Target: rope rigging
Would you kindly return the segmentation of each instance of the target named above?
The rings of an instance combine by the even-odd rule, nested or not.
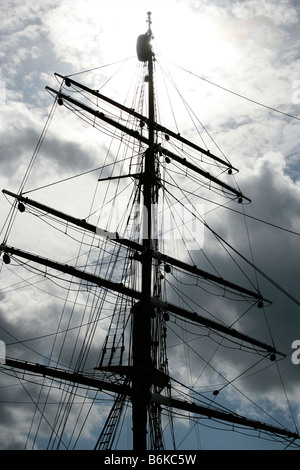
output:
[[[49,356],[43,356],[49,363],[66,364],[65,355],[67,350],[69,364],[75,372],[80,373],[93,369],[93,364],[103,368],[104,377],[114,383],[116,375],[111,367],[115,366],[132,365],[131,335],[134,302],[119,293],[111,293],[105,288],[100,289],[85,281],[68,280],[48,270],[44,276],[63,287],[62,282],[67,283],[67,290],[56,332],[14,342],[30,349],[26,342],[44,338],[53,339]],[[227,190],[217,188],[212,184],[199,179],[187,168],[184,175],[189,185],[197,183],[200,195],[192,193],[190,185],[184,188],[176,178],[180,174],[178,162],[161,164],[158,153],[154,177],[155,183],[153,192],[162,193],[163,202],[171,208],[175,229],[169,232],[171,243],[177,253],[181,251],[175,231],[184,227],[185,220],[180,218],[175,207],[177,203],[189,211],[187,204],[191,204],[190,214],[205,226],[230,256],[230,250],[237,255],[253,269],[255,281],[240,267],[241,271],[259,294],[258,274],[262,275],[298,305],[298,301],[255,266],[245,210],[239,211],[225,206],[234,200]],[[67,108],[85,122],[118,143],[117,148],[108,146],[103,166],[29,190],[24,190],[52,119],[58,98],[50,113],[41,137],[20,187],[18,194],[26,194],[60,184],[97,171],[99,178],[91,200],[87,217],[96,216],[98,223],[102,220],[109,203],[123,197],[123,209],[118,226],[114,226],[113,212],[109,213],[106,229],[128,234],[137,243],[140,239],[137,222],[141,221],[139,210],[143,190],[141,180],[135,177],[135,168],[141,169],[147,157],[143,142],[138,142],[121,131],[111,130],[107,124],[100,123],[69,103]],[[188,329],[189,322],[184,320],[180,322],[185,334],[179,339],[186,352],[186,369],[190,371],[189,386],[185,386],[172,376],[172,398],[177,393],[190,401],[191,393],[198,403],[210,404],[216,400],[217,393],[210,400],[195,391],[195,387],[208,367],[218,374],[224,382],[217,392],[230,386],[251,401],[235,384],[239,381],[248,378],[253,369],[265,359],[266,355],[256,348],[252,348],[233,339],[228,347],[225,343],[225,335],[208,330],[205,336],[201,327],[198,334]],[[141,263],[133,249],[125,249],[107,239],[99,241],[96,235],[78,227],[74,228],[50,215],[31,208],[28,212],[41,222],[65,234],[69,241],[79,243],[78,253],[75,259],[75,266],[91,269],[95,275],[102,275],[111,280],[116,279],[125,285],[136,289],[140,284]],[[48,423],[51,430],[47,448],[76,448],[85,425],[99,399],[97,391],[87,388],[78,410],[75,401],[79,385],[64,383],[60,392],[60,401],[53,423]],[[226,202],[211,201],[217,206],[235,211],[244,217],[247,240],[249,244],[251,261],[239,253],[207,224],[195,208],[195,198],[203,198],[201,190],[208,187],[215,196],[224,198]],[[184,279],[180,269],[173,269],[170,276],[163,269],[162,263],[155,259],[151,265],[155,284],[153,290],[154,297],[166,300],[176,294],[182,305],[195,305],[220,321],[218,317],[204,306],[202,298],[189,299],[190,292],[182,292],[183,286],[209,292],[209,288],[219,288],[219,296],[229,298],[233,292],[204,279],[198,283],[196,274],[188,273]],[[152,333],[151,358],[157,369],[169,377],[168,367],[169,334],[180,337],[171,323],[178,327],[176,315],[167,316],[165,311],[155,306],[152,313]],[[214,368],[213,357],[221,347],[259,354],[259,359],[230,379]],[[227,171],[218,162],[203,158],[200,165],[196,152],[168,139],[158,130],[155,134],[156,139],[163,138],[169,149],[198,164],[202,170],[208,164],[222,175]],[[117,427],[122,421],[122,413],[128,406],[122,393],[115,402],[103,433],[96,445],[97,449],[106,445],[102,439],[109,427],[113,427],[113,437],[109,432],[110,442],[117,438]],[[42,387],[36,403],[40,416],[33,415],[27,441],[31,439],[34,445],[38,438],[37,434],[53,397],[49,389],[46,397],[42,395]],[[153,446],[164,448],[160,406],[153,402],[150,407],[150,438]],[[141,70],[133,103],[138,113],[143,114],[145,103],[145,70]],[[215,349],[208,361],[190,343],[206,338],[216,343]],[[134,128],[132,117],[125,119],[123,113],[109,112],[109,117],[125,124],[144,135],[139,122]],[[17,199],[6,222],[6,231],[3,244],[7,242],[16,215]],[[205,364],[196,378],[192,373],[193,354]],[[249,312],[253,305],[247,297],[242,296],[248,307],[232,325]],[[30,274],[44,272],[32,268],[28,263],[18,263]],[[129,176],[129,183],[116,182],[113,178],[116,174]],[[158,214],[162,231],[166,221],[166,216],[163,211]],[[24,275],[19,278],[35,288],[36,284]],[[184,238],[182,242],[192,261],[193,255]],[[203,249],[203,255],[218,273],[217,269]],[[80,90],[81,95],[95,105],[95,101]],[[171,399],[171,388],[170,384],[164,394]],[[174,430],[174,423],[169,414],[168,426]],[[192,118],[192,112],[182,96],[183,103]],[[101,108],[97,98],[96,107],[108,113],[108,108]],[[158,394],[160,387],[154,383],[153,391]],[[175,112],[172,108],[175,125],[178,131]],[[121,270],[117,265],[117,259],[122,261]],[[97,208],[99,195],[103,203]],[[99,351],[99,341],[103,342],[103,348]],[[86,251],[86,245],[93,247],[91,251]],[[164,406],[163,413],[168,413],[168,407]],[[106,178],[106,170],[110,170],[110,176]],[[106,338],[102,333],[107,326]],[[96,339],[98,351],[93,346]],[[197,424],[199,418],[191,417]],[[9,293],[8,286],[2,292]],[[160,248],[155,240],[155,249]],[[99,333],[99,325],[105,324],[102,328]],[[165,238],[161,246],[167,245]],[[115,160],[110,162],[112,153]],[[131,149],[134,155],[128,156]],[[191,340],[190,335],[198,336]],[[124,151],[123,144],[128,145]]]
[[[210,84],[238,97],[270,110],[277,113],[281,114],[292,119],[299,120],[300,120],[300,118],[293,115],[289,113],[287,113],[275,108],[267,105],[256,100],[249,98],[242,94],[229,89],[203,77],[199,75],[180,66],[173,63],[173,65],[174,65],[185,72],[192,75],[197,78]],[[163,59],[166,60],[168,59]]]

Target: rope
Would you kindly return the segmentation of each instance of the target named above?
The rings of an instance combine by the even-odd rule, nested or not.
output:
[[[300,118],[297,117],[289,113],[284,112],[275,108],[262,103],[256,100],[250,98],[240,93],[236,92],[218,84],[214,83],[214,82],[196,74],[174,63],[169,61],[171,63],[178,68],[193,76],[206,82],[227,92],[260,106],[293,119],[300,121]]]
[[[37,158],[39,152],[43,143],[44,139],[50,124],[56,107],[57,102],[54,101],[46,121],[44,127],[32,156],[18,191],[18,194],[22,194],[26,183],[27,182],[32,170]],[[1,235],[7,223],[7,228],[4,236],[3,243],[4,244],[6,243],[16,216],[17,199],[16,199],[10,210],[5,222],[0,233]]]

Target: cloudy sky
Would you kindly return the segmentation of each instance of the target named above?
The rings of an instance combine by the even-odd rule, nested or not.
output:
[[[300,167],[299,141],[300,71],[299,40],[300,7],[295,0],[202,1],[194,0],[127,0],[46,0],[42,2],[2,0],[1,5],[0,52],[1,188],[18,192],[52,108],[53,99],[44,86],[60,87],[54,72],[69,76],[124,102],[138,64],[135,55],[136,37],[147,30],[146,13],[152,11],[153,48],[157,56],[157,69],[185,102],[198,128],[197,142],[221,157],[225,156],[240,172],[234,176],[236,183],[252,202],[242,207],[248,217],[241,216],[242,206],[230,204],[223,210],[207,203],[205,219],[230,245],[234,245],[266,275],[255,273],[244,262],[242,268],[274,303],[263,312],[252,309],[236,327],[266,342],[274,341],[279,350],[289,354],[279,367],[296,423],[300,422],[300,367],[291,362],[292,342],[300,338],[298,279],[299,275],[300,193],[299,181]],[[59,317],[56,310],[63,305],[61,283],[48,285],[37,282],[36,273],[16,265],[1,266],[0,338],[7,343],[7,356],[37,361],[50,353]],[[94,132],[64,108],[59,108],[51,121],[43,146],[24,187],[27,192],[103,165],[106,148],[105,136]],[[30,381],[19,380],[6,373],[1,375],[0,449],[8,449],[41,446],[42,442],[34,441],[35,429],[31,428],[33,411],[31,397],[37,396]],[[66,262],[75,256],[70,244],[66,253],[64,233],[58,230],[49,238],[47,224],[33,216],[25,221],[19,213],[9,233],[7,222],[12,200],[0,194],[1,242],[8,235],[7,244]],[[31,197],[78,217],[87,217],[85,202],[92,203],[96,181],[94,172],[81,178],[31,193]],[[258,371],[246,385],[249,397],[266,396],[268,410],[277,412],[293,430],[294,425],[286,403],[280,398],[281,380],[266,364],[267,381]],[[192,126],[176,100],[170,94],[171,110],[158,108],[160,118],[166,126],[192,137]],[[203,243],[221,273],[236,282],[242,281],[240,273],[212,243],[208,234]],[[211,433],[204,428],[200,438],[202,448],[227,447],[228,441],[211,440]],[[227,364],[218,362],[227,378],[237,376],[232,352],[227,351]],[[202,303],[209,311],[224,316],[220,299]],[[157,98],[166,106],[167,98],[162,81],[157,84]],[[103,418],[99,407],[88,428],[88,434]],[[193,251],[194,263],[207,267],[202,252]],[[232,309],[225,302],[225,310],[230,311],[230,323],[238,319],[237,306]],[[257,416],[240,395],[238,403],[241,412],[249,411]],[[101,347],[105,326],[105,320],[95,337]],[[184,378],[184,361],[176,356],[180,378]],[[230,446],[256,446],[240,439]],[[188,286],[186,294],[198,299],[193,286]],[[229,404],[234,396],[229,388],[224,403]],[[189,359],[196,368],[199,358],[190,353]],[[259,442],[260,448],[269,448],[269,442]],[[188,383],[197,382],[196,371]],[[241,363],[245,370],[248,359],[242,358]],[[242,392],[246,392],[244,384],[238,384]],[[174,324],[173,344],[177,331]],[[62,321],[61,330],[68,325]]]

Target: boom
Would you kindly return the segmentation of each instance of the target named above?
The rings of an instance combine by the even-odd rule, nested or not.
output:
[[[70,223],[103,237],[107,238],[123,246],[129,247],[138,252],[143,254],[145,251],[145,247],[138,243],[120,236],[117,232],[109,232],[99,227],[89,223],[82,219],[76,218],[68,214],[62,212],[24,196],[16,194],[3,189],[3,193],[13,197],[22,203],[34,207],[51,214]],[[202,278],[210,280],[215,283],[236,291],[250,297],[256,299],[259,303],[264,302],[271,304],[271,300],[264,298],[259,292],[255,292],[197,267],[197,266],[189,264],[170,256],[155,250],[152,250],[152,254],[153,258],[177,267],[188,272],[195,274]],[[22,212],[24,208],[19,206]]]
[[[189,402],[169,397],[164,396],[158,393],[151,393],[149,401],[168,408],[170,407],[189,412],[199,416],[200,419],[202,416],[254,429],[258,431],[262,431],[291,439],[300,439],[298,433],[292,432],[287,429],[244,417],[234,413],[230,413],[219,409],[215,406],[206,406],[193,402]],[[53,368],[43,365],[14,359],[10,358],[6,358],[5,364],[11,368],[31,372],[55,379],[71,382],[76,384],[111,392],[125,394],[132,399],[133,391],[131,386],[124,384],[118,384],[96,378],[90,377],[79,373],[75,373],[62,369]]]
[[[15,255],[48,267],[55,269],[59,271],[79,278],[94,284],[131,297],[135,299],[139,302],[145,301],[145,297],[144,292],[137,291],[126,286],[121,283],[117,283],[78,269],[68,265],[59,263],[55,261],[12,247],[5,245],[0,245],[0,253],[3,252],[7,254]],[[285,357],[284,353],[276,350],[274,346],[265,343],[242,333],[221,323],[211,320],[196,313],[184,309],[172,304],[150,296],[147,301],[154,307],[158,307],[183,318],[185,318],[226,335],[228,335],[251,344],[264,350],[272,354],[277,354]]]

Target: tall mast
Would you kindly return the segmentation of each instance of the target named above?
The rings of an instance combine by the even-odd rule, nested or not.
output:
[[[148,136],[149,144],[144,156],[144,173],[141,180],[143,192],[143,240],[144,252],[142,262],[142,300],[136,304],[133,310],[133,370],[145,370],[151,368],[151,312],[150,301],[152,293],[152,227],[153,223],[152,216],[152,207],[154,203],[155,171],[154,130],[154,100],[153,77],[153,56],[150,43],[152,38],[151,25],[151,13],[148,11],[148,32],[138,38],[138,49],[141,44],[145,53],[144,61],[148,63],[148,76],[145,77],[148,82],[148,111],[149,115],[148,128]],[[148,405],[151,382],[150,376],[145,373],[141,378],[141,374],[134,374],[133,383],[132,413],[133,433],[133,449],[136,451],[146,451]]]
[[[245,197],[240,191],[232,188],[185,159],[157,145],[156,131],[172,132],[156,123],[153,70],[155,58],[151,46],[152,33],[151,28],[151,13],[147,12],[148,31],[138,38],[137,46],[138,58],[148,68],[145,78],[148,88],[147,102],[148,106],[147,116],[141,115],[66,77],[59,76],[63,78],[67,87],[72,83],[132,115],[142,123],[147,125],[147,135],[128,127],[97,110],[92,109],[68,96],[46,87],[58,95],[58,104],[68,101],[110,125],[138,140],[145,146],[144,165],[141,174],[130,174],[139,180],[139,190],[143,197],[143,233],[141,243],[120,237],[117,232],[110,232],[45,205],[18,194],[3,190],[5,194],[17,198],[19,212],[25,212],[25,206],[31,206],[66,222],[110,240],[115,243],[133,250],[135,257],[141,264],[141,284],[137,290],[125,284],[64,264],[0,243],[0,255],[3,251],[3,263],[9,263],[12,255],[61,272],[108,290],[131,298],[135,303],[132,309],[132,355],[129,354],[130,364],[108,365],[101,364],[94,370],[107,371],[126,377],[125,381],[115,382],[105,377],[100,379],[88,373],[84,374],[14,359],[6,357],[6,366],[47,377],[114,393],[117,395],[115,403],[117,411],[108,422],[109,431],[103,434],[109,435],[118,412],[119,400],[126,396],[132,401],[132,416],[133,448],[137,453],[147,450],[147,430],[154,441],[153,450],[162,449],[162,435],[160,423],[160,407],[173,408],[196,415],[243,426],[253,429],[286,437],[292,440],[299,439],[299,435],[282,428],[243,417],[235,413],[226,411],[220,406],[196,402],[180,400],[171,396],[169,386],[172,379],[166,371],[164,360],[157,361],[158,339],[153,332],[158,324],[165,326],[158,312],[169,312],[174,316],[202,326],[214,332],[229,336],[253,346],[261,352],[266,351],[272,361],[276,359],[275,354],[286,356],[274,347],[207,317],[162,300],[159,289],[160,285],[156,275],[156,266],[161,262],[165,262],[185,271],[251,298],[257,302],[258,307],[264,302],[271,302],[262,297],[259,291],[255,292],[160,252],[157,240],[155,207],[158,203],[159,177],[158,153],[170,156],[176,161],[241,199]],[[173,133],[172,135],[205,155],[205,151]],[[130,175],[122,175],[104,179],[124,178]],[[207,154],[221,163],[226,164],[212,154]],[[167,388],[165,395],[161,394],[163,388]]]

